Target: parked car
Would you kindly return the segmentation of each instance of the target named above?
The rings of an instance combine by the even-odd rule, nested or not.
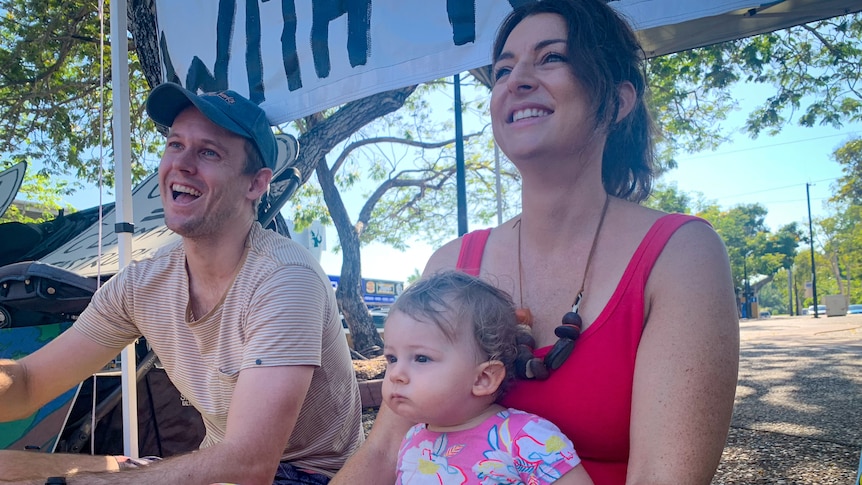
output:
[[[388,315],[388,311],[376,310],[372,310],[370,311],[374,325],[380,332],[384,327],[385,320]],[[343,328],[347,329],[348,327],[347,323],[343,315],[340,315]]]
[[[820,315],[826,315],[827,311],[827,309],[826,305],[817,305],[817,314]],[[810,315],[814,315],[815,314],[815,310],[813,305],[812,305],[808,307],[808,312],[806,312]]]
[[[862,314],[862,304],[852,304],[848,306],[848,309],[847,313],[848,315],[853,314]]]

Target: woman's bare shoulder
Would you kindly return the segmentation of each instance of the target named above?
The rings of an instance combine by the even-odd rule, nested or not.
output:
[[[460,237],[450,241],[434,252],[429,259],[423,272],[423,276],[428,276],[441,271],[454,269],[456,266],[461,247],[463,237]]]

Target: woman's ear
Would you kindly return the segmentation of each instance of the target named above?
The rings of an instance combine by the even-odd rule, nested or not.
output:
[[[634,108],[637,101],[637,94],[635,89],[631,82],[625,81],[618,86],[618,109],[615,123],[619,123],[629,115]]]
[[[500,361],[496,360],[491,360],[477,365],[477,372],[476,379],[473,386],[473,395],[479,397],[493,395],[496,393],[505,377],[506,371],[504,364]]]

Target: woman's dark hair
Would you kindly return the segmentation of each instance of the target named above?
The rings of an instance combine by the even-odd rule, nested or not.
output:
[[[497,392],[498,397],[503,394],[514,378],[514,365],[517,354],[518,335],[528,332],[517,321],[514,303],[507,293],[480,279],[459,271],[444,271],[420,280],[412,285],[400,295],[391,308],[390,313],[400,311],[415,320],[437,325],[449,341],[454,343],[460,337],[472,334],[481,354],[480,360],[497,360],[503,363],[506,374]],[[463,329],[463,325],[471,325],[471,329]]]
[[[541,0],[526,3],[514,9],[501,24],[494,43],[492,60],[496,63],[511,32],[521,21],[536,14],[549,13],[561,16],[567,26],[567,41],[568,61],[576,78],[582,85],[593,102],[596,130],[606,130],[607,135],[602,164],[602,177],[605,190],[611,195],[640,203],[650,195],[653,175],[655,126],[645,103],[646,85],[643,64],[643,51],[631,28],[625,20],[602,0]],[[637,96],[635,106],[626,118],[616,122],[619,105],[618,87],[626,80],[633,85]]]

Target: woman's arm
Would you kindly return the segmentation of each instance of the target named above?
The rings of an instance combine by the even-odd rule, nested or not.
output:
[[[638,352],[634,378],[631,429],[631,448],[627,484],[709,484],[718,465],[727,436],[734,402],[739,358],[739,328],[732,280],[725,247],[716,233],[704,224],[690,223],[685,225],[672,237],[655,266],[646,289],[646,322]]]

